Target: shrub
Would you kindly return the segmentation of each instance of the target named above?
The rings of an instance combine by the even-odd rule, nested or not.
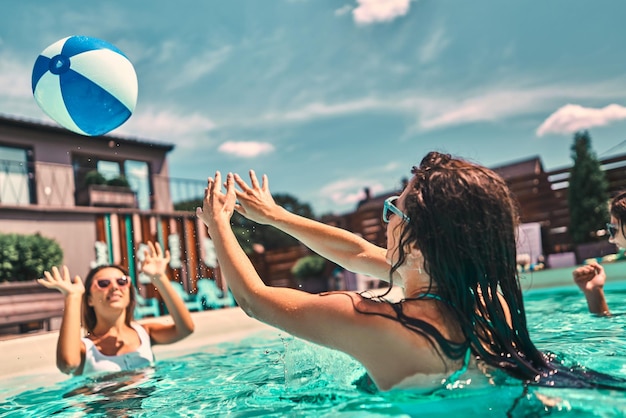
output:
[[[61,264],[63,260],[63,251],[59,245],[55,240],[44,237],[38,234],[31,235],[9,234],[0,234],[0,282],[5,281],[25,281],[34,280],[43,276],[43,272],[50,269],[53,266],[57,266]]]
[[[301,258],[295,263],[291,270],[293,275],[298,278],[319,277],[324,273],[326,266],[326,259],[325,259],[318,255],[309,255]]]
[[[111,179],[106,182],[107,185],[117,187],[122,187],[129,188],[130,186],[129,182],[128,181],[125,177],[120,175]]]
[[[96,170],[93,170],[86,173],[84,178],[84,182],[85,186],[94,185],[103,185],[107,183],[106,179],[101,173]]]

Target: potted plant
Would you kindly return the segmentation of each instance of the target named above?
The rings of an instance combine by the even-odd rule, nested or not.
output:
[[[133,192],[127,179],[121,175],[108,180],[100,173],[96,170],[92,170],[85,175],[84,181],[85,187],[77,193],[77,204],[92,206],[119,207],[137,207],[137,200],[136,193]]]
[[[311,254],[303,257],[297,260],[291,270],[291,272],[294,276],[299,289],[312,293],[318,293],[328,290],[328,281],[324,274],[327,266],[327,260],[320,256],[315,254]]]
[[[113,178],[105,182],[108,186],[126,188],[130,188],[130,185],[128,181],[125,176],[121,175],[118,176]]]
[[[105,185],[107,182],[106,178],[99,172],[97,170],[93,170],[86,173],[84,179],[84,183],[85,187],[89,187],[91,185]]]

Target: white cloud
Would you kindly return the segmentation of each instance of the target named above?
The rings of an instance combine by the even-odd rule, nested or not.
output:
[[[446,33],[444,28],[439,28],[433,32],[423,45],[419,48],[419,59],[420,63],[424,64],[429,63],[435,60],[445,49],[450,43],[450,40],[446,37]]]
[[[204,76],[209,74],[226,61],[229,56],[232,49],[230,46],[224,46],[217,50],[211,50],[194,56],[185,62],[178,71],[176,77],[172,78],[167,88],[171,90],[184,86],[191,85]]]
[[[382,171],[387,172],[392,172],[400,168],[400,164],[397,162],[391,162],[382,167]]]
[[[352,11],[354,20],[357,24],[368,24],[380,22],[388,22],[393,20],[398,17],[406,15],[408,13],[410,5],[410,0],[357,0],[358,6]]]
[[[31,84],[32,66],[34,62],[30,65],[24,65],[19,62],[16,57],[6,53],[0,54],[0,96],[5,97],[22,99],[32,97],[32,86]]]
[[[384,191],[385,189],[382,184],[375,182],[368,182],[368,180],[352,178],[337,181],[324,186],[320,191],[320,195],[326,199],[330,199],[335,205],[353,205],[359,202],[365,198],[365,187],[369,188],[371,195],[375,195]]]
[[[604,126],[612,122],[626,119],[626,107],[615,104],[609,105],[603,108],[588,108],[578,105],[568,104],[563,106],[549,116],[539,127],[536,132],[537,136],[541,136],[552,133],[557,134],[569,134],[580,130],[587,129],[597,126]]]
[[[323,117],[354,113],[379,108],[382,104],[375,99],[369,98],[359,99],[359,100],[344,102],[336,104],[329,104],[317,102],[309,104],[299,109],[277,113],[273,113],[265,115],[261,118],[266,122],[279,121],[306,121]]]
[[[214,122],[204,116],[197,114],[193,114],[181,116],[175,113],[166,111],[156,111],[150,108],[149,110],[135,113],[131,117],[120,129],[121,132],[132,135],[136,135],[153,139],[158,139],[184,146],[192,146],[196,136],[215,129],[216,125]]]
[[[249,141],[250,142],[243,142],[228,141],[219,146],[218,150],[223,153],[230,154],[238,157],[249,158],[255,157],[259,155],[271,153],[275,149],[273,145],[269,143]]]
[[[353,8],[351,5],[346,5],[342,7],[335,10],[334,13],[335,16],[342,16],[347,14],[354,9]]]
[[[266,124],[299,123],[308,122],[323,118],[371,112],[384,112],[404,115],[415,120],[409,133],[432,130],[472,123],[501,121],[509,118],[550,111],[558,103],[570,100],[584,100],[607,101],[626,95],[626,90],[620,80],[582,85],[537,85],[533,80],[511,81],[505,80],[494,84],[481,86],[471,91],[416,91],[379,97],[371,96],[340,102],[315,101],[295,108],[281,109],[247,119],[240,118],[235,121],[225,121],[219,125],[253,126]]]

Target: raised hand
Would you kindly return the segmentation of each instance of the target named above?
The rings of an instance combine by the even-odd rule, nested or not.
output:
[[[270,223],[276,210],[280,208],[275,202],[269,190],[269,182],[267,176],[263,174],[261,183],[260,185],[253,169],[249,171],[250,181],[250,186],[237,174],[233,175],[235,181],[242,191],[235,191],[239,204],[234,207],[241,214],[247,218],[261,224],[266,224]]]
[[[226,179],[226,193],[221,192],[221,173],[217,171],[214,178],[209,178],[207,184],[202,208],[197,208],[196,214],[205,224],[210,229],[217,225],[226,223],[230,226],[230,219],[234,211],[236,199],[233,175],[229,173]]]
[[[84,284],[79,276],[75,276],[73,280],[70,275],[68,267],[64,265],[62,268],[62,274],[56,266],[51,267],[52,272],[44,271],[44,278],[37,279],[37,282],[47,288],[59,290],[64,295],[82,295],[85,291]]]
[[[169,250],[166,250],[164,254],[160,245],[158,242],[156,244],[150,241],[149,242],[144,254],[145,258],[141,266],[141,272],[147,275],[152,279],[160,276],[164,276],[168,265],[170,261],[170,255]]]
[[[577,268],[572,272],[574,281],[583,292],[589,292],[598,289],[602,289],[606,280],[606,276],[603,267],[598,264],[589,264]]]

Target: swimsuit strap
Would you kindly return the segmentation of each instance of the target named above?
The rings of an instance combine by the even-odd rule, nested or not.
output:
[[[453,373],[446,379],[445,383],[448,384],[454,383],[460,376],[466,372],[469,366],[470,361],[471,357],[471,345],[467,350],[465,354],[462,367],[458,370]],[[427,293],[423,293],[417,296],[420,297],[424,297],[433,299],[449,304],[450,306],[454,306],[449,301],[436,294]]]
[[[451,384],[458,380],[460,376],[466,372],[468,368],[471,357],[471,348],[468,348],[465,354],[465,355],[462,367],[458,370],[453,373],[446,379],[445,384]]]
[[[423,297],[437,300],[442,302],[449,303],[449,302],[440,296],[436,294],[428,293],[422,293],[418,295],[417,298]]]

